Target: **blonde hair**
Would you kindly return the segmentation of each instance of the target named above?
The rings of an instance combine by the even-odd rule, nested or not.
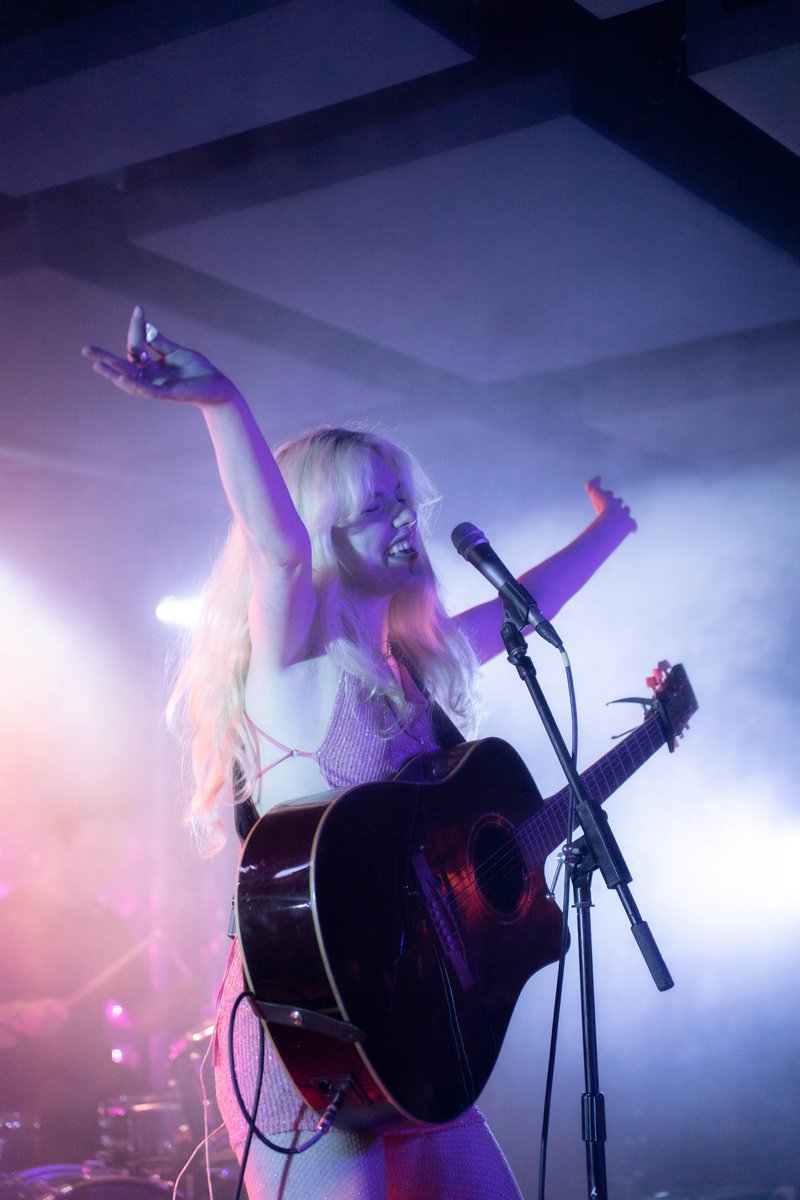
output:
[[[470,729],[475,718],[474,679],[477,661],[467,640],[448,623],[423,539],[438,494],[416,461],[405,449],[373,433],[325,426],[280,447],[274,456],[311,541],[313,585],[318,597],[316,640],[340,668],[362,680],[370,696],[387,696],[402,720],[407,712],[407,701],[387,663],[364,638],[356,610],[342,588],[339,566],[332,542],[332,531],[353,521],[369,501],[372,487],[372,454],[378,454],[395,472],[410,506],[417,510],[422,536],[419,543],[421,581],[418,587],[397,590],[390,600],[389,627],[393,653],[408,663],[419,686]],[[251,654],[248,611],[252,588],[244,533],[234,519],[226,541],[201,594],[201,616],[188,641],[167,708],[169,723],[183,725],[191,760],[193,788],[186,817],[205,853],[213,854],[226,841],[221,809],[251,793],[257,770],[256,746],[245,716],[244,691]]]

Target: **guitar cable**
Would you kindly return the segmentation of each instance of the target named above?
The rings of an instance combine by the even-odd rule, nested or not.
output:
[[[330,1129],[351,1082],[349,1078],[337,1090],[318,1122],[316,1132],[301,1145],[285,1147],[273,1142],[258,1128],[257,1117],[263,1083],[266,1053],[264,1025],[259,1019],[259,1055],[258,1072],[253,1100],[252,1113],[248,1108],[242,1095],[237,1076],[234,1047],[234,1035],[236,1015],[242,1002],[255,996],[245,989],[237,997],[232,1007],[227,1034],[231,1081],[239,1108],[248,1125],[248,1131],[243,1150],[238,1182],[234,1200],[240,1200],[247,1161],[254,1136],[271,1150],[284,1155],[296,1155],[305,1152],[318,1142]]]
[[[565,869],[563,886],[562,917],[562,938],[558,964],[553,1006],[553,1013],[543,1105],[537,1199],[545,1200],[546,1167],[556,1054],[567,950],[569,943],[569,923],[570,873]],[[574,684],[571,666],[566,650],[562,648],[560,652],[566,675],[571,717],[571,759],[577,769],[578,747],[578,726]],[[566,829],[565,848],[571,843],[575,822],[575,792],[570,789]]]

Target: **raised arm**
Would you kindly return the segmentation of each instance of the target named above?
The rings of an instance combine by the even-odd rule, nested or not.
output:
[[[251,635],[255,652],[261,651],[277,665],[284,665],[303,651],[311,625],[316,602],[311,584],[310,542],[267,443],[245,401],[234,385],[198,352],[179,346],[145,323],[144,311],[137,305],[131,318],[125,359],[92,345],[84,348],[83,354],[92,361],[94,370],[131,396],[193,404],[201,410],[211,437],[224,490],[247,543],[254,594],[251,610]]]
[[[586,483],[586,490],[597,516],[570,544],[519,577],[520,581],[536,600],[547,619],[552,619],[567,601],[578,591],[630,533],[638,528],[627,506],[609,490],[602,488],[599,476]],[[469,639],[480,662],[487,661],[503,650],[500,632],[502,620],[502,607],[499,599],[493,599],[458,614],[453,619]]]

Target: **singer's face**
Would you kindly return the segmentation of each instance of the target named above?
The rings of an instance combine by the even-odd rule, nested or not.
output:
[[[417,539],[416,514],[404,492],[403,486],[394,469],[374,451],[371,456],[371,490],[362,511],[347,525],[335,527],[332,532],[332,540],[345,588],[367,595],[390,595],[399,589],[415,585],[420,579],[427,562],[421,554]]]

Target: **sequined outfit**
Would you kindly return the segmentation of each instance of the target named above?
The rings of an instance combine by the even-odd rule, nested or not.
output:
[[[415,1126],[380,1134],[334,1128],[306,1154],[285,1157],[253,1140],[248,1161],[247,1183],[250,1200],[384,1200],[434,1200],[475,1200],[492,1195],[500,1200],[518,1200],[519,1194],[504,1158],[478,1110],[473,1108],[448,1126]],[[392,777],[415,754],[436,748],[429,707],[422,696],[409,706],[408,721],[401,727],[386,698],[367,696],[361,683],[353,676],[343,672],[324,739],[316,752],[294,751],[263,734],[283,755],[262,770],[262,775],[294,752],[313,757],[330,788],[342,788]],[[304,1104],[285,1072],[267,1037],[264,1077],[258,1111],[258,1128],[284,1144],[305,1140],[317,1125],[318,1115]],[[244,986],[239,946],[234,945],[220,994],[215,1078],[218,1104],[233,1148],[240,1154],[249,1130],[233,1093],[228,1047],[228,1031],[232,1006]],[[235,1024],[234,1047],[237,1079],[246,1100],[254,1095],[259,1055],[259,1023],[246,1003],[239,1006]]]

